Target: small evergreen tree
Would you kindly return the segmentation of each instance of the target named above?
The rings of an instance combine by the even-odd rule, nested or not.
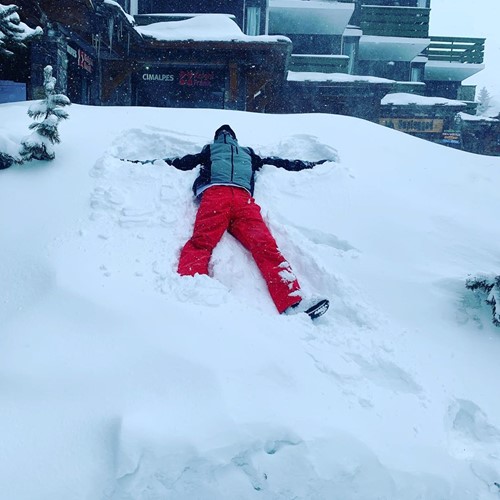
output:
[[[38,36],[42,35],[43,31],[40,27],[33,29],[22,22],[18,13],[18,6],[14,5],[6,5],[0,4],[0,56],[12,56],[13,54],[12,50],[21,47],[25,47],[25,43]]]
[[[34,131],[21,142],[21,149],[20,154],[23,161],[28,161],[33,159],[44,160],[50,160],[54,159],[55,155],[53,144],[60,142],[58,127],[60,120],[69,118],[68,112],[61,107],[72,104],[66,95],[55,93],[56,78],[52,76],[52,67],[49,65],[44,68],[44,86],[46,98],[40,101],[35,102],[28,108],[28,115],[36,120],[41,117],[44,117],[41,122],[36,121],[28,127]]]
[[[479,93],[478,98],[478,106],[477,111],[479,115],[484,115],[487,111],[491,106],[491,97],[486,87],[482,87]]]
[[[492,321],[494,325],[500,327],[500,275],[493,278],[481,276],[475,278],[471,278],[466,281],[466,288],[473,290],[478,290],[486,294],[486,303],[492,307]]]

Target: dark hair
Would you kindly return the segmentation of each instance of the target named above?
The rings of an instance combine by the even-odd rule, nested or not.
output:
[[[228,132],[233,138],[233,139],[237,140],[235,132],[232,129],[228,124],[224,124],[216,130],[214,136],[214,141],[220,133],[224,131]]]

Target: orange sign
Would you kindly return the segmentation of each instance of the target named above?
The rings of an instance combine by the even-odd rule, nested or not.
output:
[[[410,133],[442,133],[444,126],[444,119],[424,118],[380,118],[379,123],[387,127],[400,131]]]

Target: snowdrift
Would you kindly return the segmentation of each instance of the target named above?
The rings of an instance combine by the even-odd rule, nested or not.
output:
[[[71,106],[70,119],[60,125],[61,142],[52,163],[35,162],[0,171],[0,488],[2,498],[20,500],[294,499],[313,500],[468,500],[500,497],[500,405],[495,386],[500,377],[500,329],[493,326],[484,298],[464,288],[470,274],[500,274],[498,214],[499,208],[500,159],[473,155],[441,147],[358,119],[328,115],[276,116],[225,111]],[[306,292],[324,294],[332,300],[329,313],[314,323],[304,316],[278,316],[256,267],[240,244],[226,234],[212,257],[211,277],[180,278],[175,272],[179,250],[190,235],[196,207],[190,191],[196,172],[179,172],[162,162],[140,165],[119,160],[169,157],[198,152],[222,123],[231,123],[241,142],[262,154],[309,160],[337,159],[307,171],[293,173],[267,166],[258,174],[255,197],[283,252]],[[0,105],[1,135],[10,145],[28,133],[27,103]]]

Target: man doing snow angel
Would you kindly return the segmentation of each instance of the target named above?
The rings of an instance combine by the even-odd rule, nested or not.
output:
[[[313,319],[325,313],[329,305],[327,299],[303,299],[299,284],[288,263],[279,250],[275,240],[263,219],[259,207],[253,198],[255,172],[265,164],[270,164],[291,171],[299,171],[327,161],[309,162],[298,160],[287,160],[274,157],[261,158],[250,148],[240,146],[234,132],[229,125],[222,125],[215,133],[213,143],[206,145],[200,153],[172,159],[164,159],[167,163],[181,170],[191,170],[201,164],[200,173],[193,184],[193,191],[201,201],[196,217],[192,236],[182,249],[178,266],[178,274],[186,276],[193,276],[197,274],[208,274],[209,262],[213,251],[227,229],[252,255],[266,282],[271,296],[279,313],[294,313],[305,312]]]

